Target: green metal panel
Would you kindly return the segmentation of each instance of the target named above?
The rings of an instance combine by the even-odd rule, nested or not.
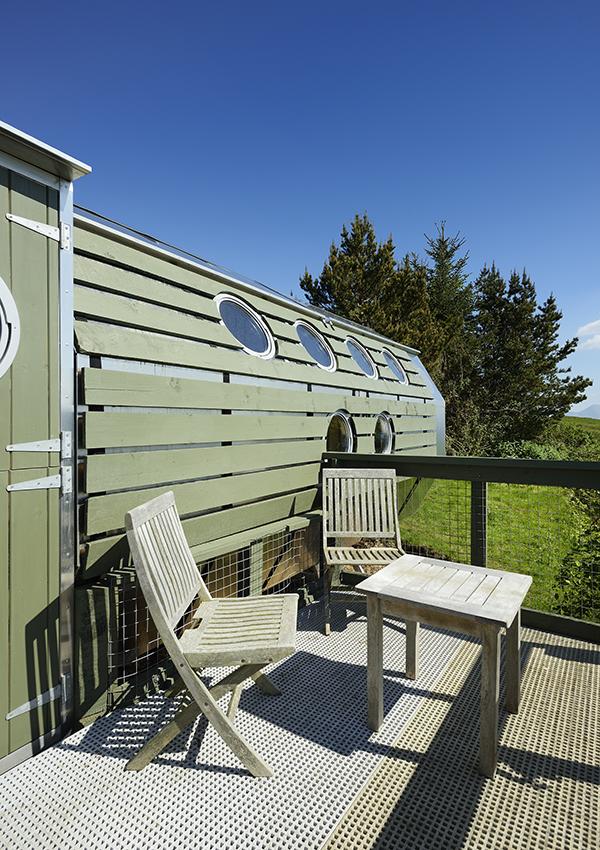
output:
[[[330,413],[339,409],[346,409],[352,414],[362,414],[385,411],[398,416],[435,416],[436,410],[434,403],[421,401],[396,401],[392,399],[376,399],[341,393],[334,388],[329,392],[310,393],[255,385],[222,383],[109,370],[85,368],[83,372],[84,402],[89,405],[110,405],[119,406],[218,409],[320,413]]]

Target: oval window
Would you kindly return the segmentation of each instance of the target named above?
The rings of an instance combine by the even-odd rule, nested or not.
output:
[[[369,354],[363,346],[353,338],[347,338],[346,345],[351,356],[362,372],[368,377],[378,378],[378,373],[375,364]]]
[[[333,352],[323,336],[314,328],[309,324],[299,319],[294,326],[300,342],[306,351],[316,362],[318,366],[327,371],[335,371],[336,365],[336,361]]]
[[[244,351],[253,355],[268,359],[275,354],[275,343],[272,333],[261,316],[243,301],[235,296],[227,294],[222,294],[215,297],[218,310],[223,324],[241,345]]]
[[[332,415],[329,423],[326,440],[326,450],[329,452],[352,452],[354,445],[354,435],[351,421],[348,415],[345,411],[338,411]]]
[[[0,276],[0,378],[6,373],[14,360],[19,346],[20,336],[20,322],[17,307],[10,291]]]
[[[399,361],[391,352],[386,349],[383,349],[382,354],[389,369],[401,383],[408,384],[408,377],[406,371]]]
[[[389,414],[385,413],[381,413],[377,419],[374,432],[374,449],[375,453],[389,454],[393,451],[394,443],[394,434],[393,421]]]

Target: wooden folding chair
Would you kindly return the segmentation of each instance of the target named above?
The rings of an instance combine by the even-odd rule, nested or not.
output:
[[[322,498],[323,512],[322,523],[324,574],[323,600],[324,610],[324,630],[328,634],[330,616],[329,597],[334,570],[338,570],[344,566],[357,567],[363,574],[365,565],[382,567],[405,554],[402,549],[399,529],[396,484],[396,474],[394,469],[365,469],[327,468],[322,471]],[[394,546],[376,545],[357,548],[351,544],[360,540],[387,540],[393,542]]]
[[[279,694],[278,690],[262,671],[269,664],[280,660],[295,652],[297,596],[292,594],[226,599],[213,599],[201,577],[187,542],[175,504],[173,493],[169,492],[130,511],[125,518],[128,539],[140,586],[159,635],[188,693],[176,716],[127,763],[127,770],[141,770],[202,712],[247,770],[255,776],[271,776],[273,771],[254,751],[233,724],[244,681],[251,677],[266,694]],[[233,666],[238,668],[209,689],[197,673],[205,667]],[[201,600],[189,625],[178,638],[174,629],[197,596]],[[217,700],[229,692],[231,696],[226,713],[218,706]]]

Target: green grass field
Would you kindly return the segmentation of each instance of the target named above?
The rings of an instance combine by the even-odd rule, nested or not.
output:
[[[568,416],[564,417],[564,421],[582,430],[588,431],[597,436],[600,436],[600,419],[581,417]]]
[[[554,579],[562,560],[575,540],[576,516],[567,491],[561,488],[524,485],[490,484],[488,488],[488,566],[501,569],[527,573],[533,577],[533,583],[525,603],[529,607],[550,611],[554,608]],[[470,485],[466,482],[459,482],[438,480],[432,483],[427,492],[418,499],[419,506],[409,514],[408,510],[401,514],[401,531],[405,545],[418,548],[429,554],[465,562],[470,562]]]

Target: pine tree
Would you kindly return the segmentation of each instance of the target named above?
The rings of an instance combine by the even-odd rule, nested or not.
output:
[[[445,222],[441,222],[434,237],[426,236],[426,253],[430,260],[427,275],[427,284],[430,307],[434,325],[437,350],[436,355],[425,359],[430,372],[446,401],[446,420],[449,448],[454,451],[466,451],[465,432],[474,430],[470,422],[477,413],[467,401],[470,397],[470,385],[474,359],[473,292],[467,274],[468,253],[463,251],[465,240],[459,233],[448,237],[445,230]]]
[[[585,389],[591,382],[581,376],[569,377],[570,370],[559,366],[578,344],[575,338],[560,346],[557,342],[562,316],[552,295],[541,307],[537,301],[535,286],[526,273],[512,273],[507,285],[495,266],[482,270],[475,284],[475,301],[476,367],[473,374],[472,385],[473,397],[480,412],[487,450],[491,450],[501,442],[515,440],[534,440],[550,424],[561,419],[571,406],[585,397]]]

